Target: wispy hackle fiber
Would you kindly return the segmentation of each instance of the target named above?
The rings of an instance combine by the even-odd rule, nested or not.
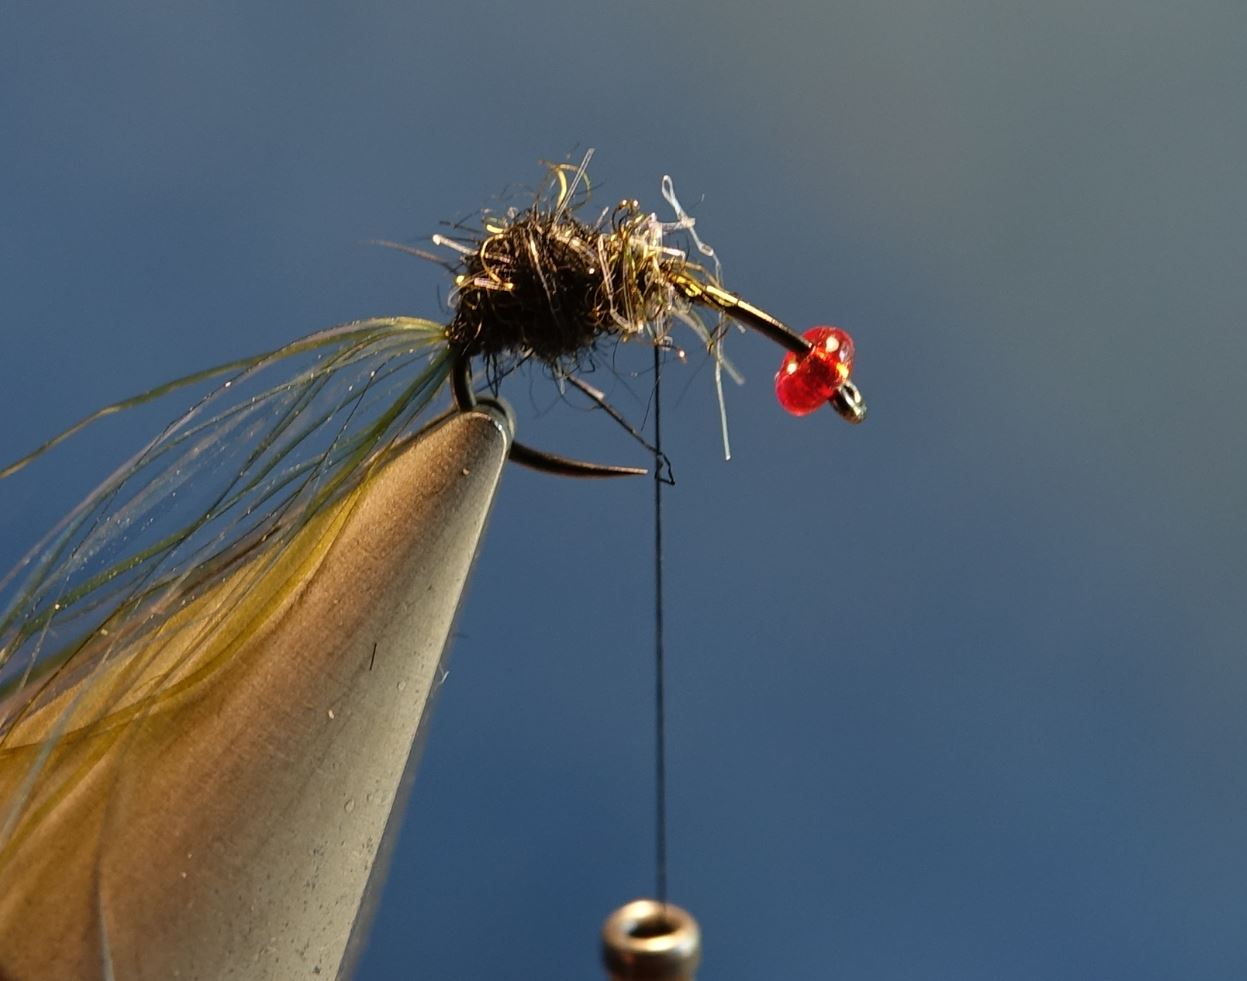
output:
[[[658,339],[666,334],[671,318],[688,310],[688,300],[673,285],[673,278],[699,268],[688,262],[682,250],[663,245],[664,225],[633,201],[624,201],[591,226],[571,215],[564,200],[555,200],[552,205],[539,202],[526,210],[487,217],[484,237],[474,243],[460,243],[461,267],[452,301],[456,312],[446,331],[451,344],[494,363],[507,356],[534,357],[558,370],[572,369],[603,337],[626,338],[646,332]]]

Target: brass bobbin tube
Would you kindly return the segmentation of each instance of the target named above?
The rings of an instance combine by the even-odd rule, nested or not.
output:
[[[700,929],[695,919],[685,910],[672,904],[646,899],[637,899],[617,909],[607,917],[602,929],[602,958],[612,981],[692,981],[700,961],[701,949]]]

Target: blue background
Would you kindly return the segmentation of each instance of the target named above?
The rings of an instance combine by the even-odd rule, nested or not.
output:
[[[728,284],[797,326],[833,321],[853,331],[871,419],[852,430],[827,413],[796,421],[776,408],[769,384],[779,353],[757,337],[732,341],[749,385],[728,392],[736,459],[722,463],[708,370],[670,369],[667,439],[680,482],[668,498],[672,896],[702,921],[706,978],[1239,978],[1247,976],[1247,661],[1244,657],[1247,227],[1244,8],[1237,2],[558,3],[97,3],[44,0],[0,8],[0,458],[11,459],[100,404],[342,320],[389,312],[440,317],[446,284],[438,268],[360,244],[381,237],[413,242],[590,145],[602,204],[627,195],[659,210],[658,179],[667,172],[723,260]],[[513,469],[505,475],[362,978],[594,977],[600,918],[652,885],[650,484],[563,482]],[[128,414],[0,490],[0,547],[9,562],[156,427],[168,409]],[[510,394],[530,440],[603,459],[645,463],[642,452],[602,420],[548,408],[551,394],[522,382]]]

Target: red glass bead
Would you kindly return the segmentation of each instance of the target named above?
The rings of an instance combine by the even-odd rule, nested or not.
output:
[[[785,356],[775,380],[777,398],[783,408],[792,414],[800,416],[812,412],[824,404],[850,376],[854,353],[853,342],[848,333],[836,327],[818,326],[806,331],[803,336],[812,344],[811,350],[803,356],[790,352]]]

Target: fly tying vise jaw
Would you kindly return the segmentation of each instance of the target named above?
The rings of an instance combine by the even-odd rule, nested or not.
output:
[[[690,301],[716,309],[737,322],[773,340],[789,352],[776,376],[776,393],[782,405],[791,413],[804,416],[826,401],[845,421],[856,424],[866,419],[866,405],[860,390],[849,378],[853,356],[852,340],[838,328],[814,327],[803,336],[763,310],[719,286],[679,273],[669,276],[670,283]],[[530,468],[562,476],[593,478],[646,475],[646,469],[581,461],[539,450],[513,440],[509,459]],[[455,357],[452,369],[452,388],[455,401],[461,410],[470,410],[478,403],[471,381],[471,354],[463,349]]]

